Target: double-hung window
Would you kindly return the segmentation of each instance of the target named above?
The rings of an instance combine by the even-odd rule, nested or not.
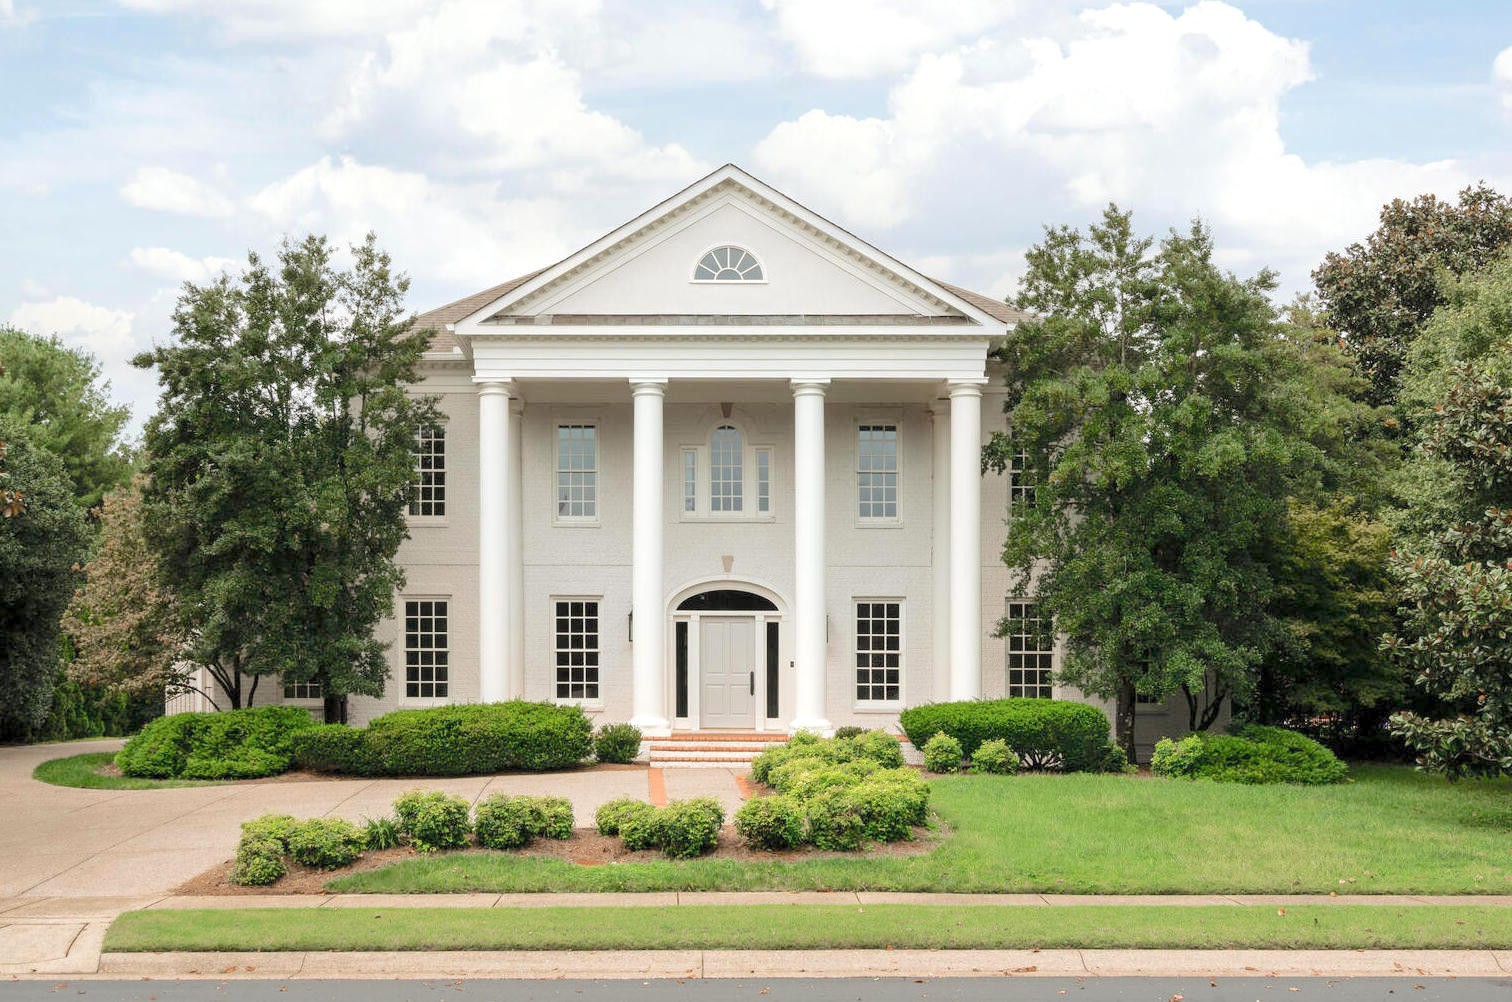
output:
[[[558,424],[556,434],[556,519],[563,522],[595,522],[598,518],[597,498],[598,470],[597,425],[588,423]]]
[[[408,515],[419,517],[441,517],[446,515],[446,477],[445,428],[438,424],[430,424],[421,427],[417,432],[414,451],[416,476],[410,487]]]
[[[896,424],[861,424],[858,429],[856,464],[858,515],[861,520],[896,520],[898,516],[898,430]]]
[[[1008,468],[1008,482],[1009,512],[1011,516],[1015,510],[1033,507],[1035,499],[1035,488],[1032,475],[1028,468],[1026,453],[1019,451],[1010,458]]]
[[[283,695],[285,700],[315,700],[323,698],[323,692],[321,683],[317,681],[291,681],[283,683]]]
[[[895,599],[856,601],[855,654],[856,699],[858,704],[895,704],[901,700],[902,662],[902,603]]]
[[[404,654],[405,658],[405,696],[411,698],[446,698],[449,691],[449,622],[448,601],[435,599],[405,600]]]
[[[600,695],[600,636],[599,603],[597,599],[572,598],[553,600],[554,619],[555,695],[558,700],[596,702]]]
[[[1007,661],[1007,695],[1011,698],[1053,698],[1053,636],[1048,624],[1038,614],[1036,603],[1030,601],[1009,601],[1004,623]]]

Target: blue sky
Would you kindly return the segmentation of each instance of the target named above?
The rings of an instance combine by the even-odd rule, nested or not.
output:
[[[997,295],[1008,293],[1042,224],[1088,222],[1110,198],[1134,209],[1140,227],[1155,232],[1201,214],[1234,270],[1279,269],[1285,294],[1303,290],[1320,256],[1368,233],[1383,200],[1431,191],[1446,195],[1479,178],[1512,192],[1512,3],[1358,0],[1269,0],[1115,5],[1055,0],[736,0],[722,5],[630,0],[0,0],[0,140],[0,318],[93,350],[140,422],[153,404],[153,379],[125,365],[132,353],[164,337],[180,283],[202,280],[286,235],[315,230],[349,242],[371,228],[413,279],[412,305],[420,310],[550,262],[729,160],[929,273]]]

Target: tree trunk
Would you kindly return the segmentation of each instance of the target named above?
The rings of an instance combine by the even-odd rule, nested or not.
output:
[[[323,719],[326,724],[337,723],[344,724],[348,722],[348,696],[344,695],[325,695],[323,702]]]
[[[1136,763],[1136,755],[1134,737],[1136,709],[1136,697],[1134,681],[1126,678],[1120,684],[1116,698],[1115,725],[1115,742],[1123,749],[1130,763]]]

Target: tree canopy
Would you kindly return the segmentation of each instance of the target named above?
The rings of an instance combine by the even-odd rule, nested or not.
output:
[[[5,362],[5,369],[0,371],[0,412],[27,426],[33,442],[61,459],[79,500],[88,509],[98,505],[105,492],[124,483],[130,475],[131,462],[120,436],[130,414],[126,407],[110,404],[107,395],[109,383],[101,379],[100,363],[86,352],[65,347],[56,336],[39,336],[9,327],[0,327],[0,356]]]
[[[1015,595],[1034,599],[1066,641],[1061,678],[1093,694],[1117,699],[1116,731],[1131,754],[1136,696],[1186,695],[1192,727],[1210,726],[1224,698],[1251,685],[1256,665],[1284,633],[1268,605],[1274,589],[1270,552],[1285,529],[1288,499],[1297,492],[1317,491],[1343,474],[1330,449],[1346,437],[1343,428],[1362,419],[1358,406],[1337,392],[1348,368],[1310,335],[1280,322],[1266,295],[1275,285],[1268,272],[1243,281],[1213,264],[1213,243],[1200,223],[1159,242],[1135,236],[1129,214],[1111,206],[1087,232],[1057,227],[1027,254],[1028,269],[1015,304],[1032,315],[1008,334],[998,354],[1006,372],[1008,432],[995,435],[983,454],[986,465],[1003,472],[1018,454],[1036,486],[1033,503],[1012,511],[1004,557],[1015,573]]]
[[[210,669],[230,706],[251,705],[260,676],[321,683],[330,698],[352,693],[381,694],[388,669],[383,645],[372,636],[404,578],[394,556],[407,531],[405,513],[417,429],[435,417],[432,402],[409,394],[429,332],[414,329],[402,306],[408,279],[394,273],[372,237],[352,250],[352,266],[338,270],[326,239],[312,236],[282,246],[272,266],[253,253],[241,278],[186,286],[174,314],[174,342],[137,358],[138,366],[157,366],[163,389],[158,411],[147,425],[146,535],[190,629],[190,658]]]
[[[1382,207],[1379,227],[1361,243],[1352,244],[1342,252],[1330,253],[1313,275],[1330,327],[1340,334],[1371,382],[1369,401],[1382,406],[1396,402],[1398,381],[1412,342],[1443,300],[1443,278],[1470,274],[1486,266],[1512,245],[1512,202],[1482,183],[1460,191],[1457,202],[1446,202],[1429,193],[1410,200],[1396,199]]]

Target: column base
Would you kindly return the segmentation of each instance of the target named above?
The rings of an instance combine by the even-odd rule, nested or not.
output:
[[[830,721],[823,719],[795,719],[789,725],[788,730],[790,734],[800,731],[808,731],[823,736],[827,736],[833,732],[834,728]]]
[[[632,716],[629,723],[639,729],[644,737],[665,737],[671,735],[671,725],[667,719],[653,716]]]

